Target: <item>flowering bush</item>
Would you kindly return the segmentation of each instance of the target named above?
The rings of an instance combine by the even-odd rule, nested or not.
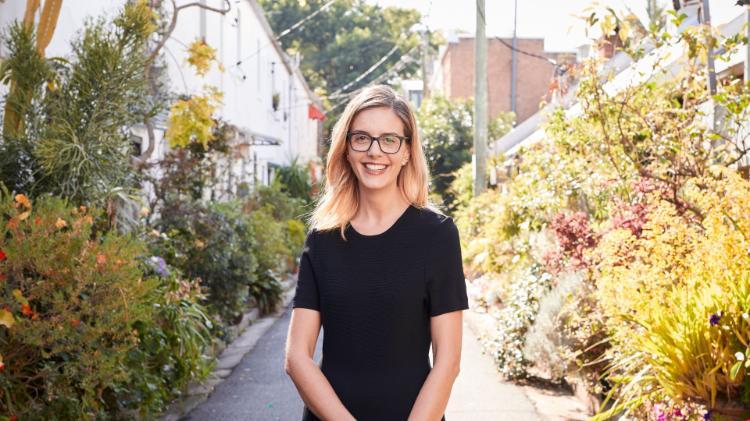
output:
[[[117,408],[116,399],[118,388],[127,383],[130,373],[127,363],[128,353],[139,346],[139,323],[152,323],[153,309],[148,298],[156,286],[153,279],[145,278],[138,260],[145,252],[144,244],[129,237],[112,233],[102,234],[94,229],[101,212],[69,207],[62,199],[44,197],[32,204],[24,195],[11,196],[4,188],[0,193],[0,257],[0,325],[0,353],[2,357],[0,368],[0,411],[22,418],[71,419],[93,418]]]
[[[649,42],[657,46],[684,43],[688,60],[683,72],[674,78],[658,53],[651,56],[653,73],[612,90],[614,76],[597,58],[578,65],[577,110],[558,109],[549,113],[544,138],[527,145],[518,152],[511,178],[495,192],[488,192],[465,205],[455,214],[467,251],[467,262],[477,273],[510,278],[495,295],[502,297],[525,297],[526,303],[544,302],[544,306],[530,306],[514,324],[500,318],[497,340],[505,346],[498,358],[499,366],[513,375],[534,364],[555,375],[547,361],[558,361],[557,368],[578,368],[567,375],[581,375],[590,381],[590,389],[613,405],[596,419],[609,419],[624,411],[643,419],[705,415],[722,413],[726,402],[750,405],[748,330],[750,259],[748,236],[750,232],[750,183],[729,169],[749,153],[740,132],[750,101],[750,89],[729,79],[712,99],[705,90],[705,72],[694,59],[706,54],[703,30],[686,31],[677,36],[654,29]],[[534,261],[542,261],[552,278],[552,292],[539,282],[525,282],[524,268],[533,267]],[[643,58],[647,50],[622,33],[625,52],[635,59]],[[557,289],[572,270],[581,280],[573,291],[566,290],[564,300]],[[517,313],[513,298],[498,302],[499,312]],[[622,22],[615,15],[603,19],[597,11],[590,16],[590,22]],[[720,39],[715,43],[730,52],[737,45],[736,39]],[[530,331],[521,320],[536,320]],[[513,345],[523,340],[528,344],[523,350]],[[549,334],[552,325],[559,329],[560,335]],[[554,237],[553,247],[543,239]]]
[[[540,266],[534,266],[515,280],[510,286],[509,296],[504,308],[500,312],[498,316],[497,335],[488,339],[485,345],[492,350],[500,371],[505,376],[509,378],[517,378],[526,376],[526,370],[530,362],[525,356],[523,351],[526,333],[535,320],[539,307],[539,303],[543,295],[550,289],[552,277],[547,273],[542,273]]]

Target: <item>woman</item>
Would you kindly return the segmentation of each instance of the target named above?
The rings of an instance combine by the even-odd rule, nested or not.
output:
[[[286,348],[285,369],[296,386],[305,405],[303,420],[358,420],[362,421],[441,420],[454,382],[459,372],[462,329],[462,312],[468,305],[458,232],[451,218],[441,214],[428,202],[428,170],[413,114],[408,104],[388,86],[368,87],[352,99],[334,128],[328,160],[324,192],[312,215],[311,225],[302,254]],[[323,358],[320,368],[313,362],[313,355],[321,325],[324,329]],[[429,345],[433,348],[434,366],[430,368]]]

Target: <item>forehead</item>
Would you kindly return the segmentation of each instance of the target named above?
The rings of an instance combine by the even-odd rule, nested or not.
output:
[[[358,130],[365,131],[372,135],[377,136],[384,133],[392,133],[404,135],[404,126],[401,120],[393,110],[387,107],[376,107],[359,111],[351,122],[350,131]]]

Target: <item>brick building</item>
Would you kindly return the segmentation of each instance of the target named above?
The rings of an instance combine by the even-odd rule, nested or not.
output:
[[[450,98],[469,98],[474,96],[474,55],[475,49],[473,36],[460,35],[449,41],[442,51],[436,63],[431,88]],[[546,99],[554,74],[554,65],[547,61],[523,54],[517,54],[516,101],[517,112],[516,125],[520,123],[538,111],[540,102]],[[502,39],[506,44],[495,38],[488,38],[488,113],[491,118],[495,118],[502,112],[511,112],[511,85],[512,51],[509,47],[512,43],[512,39]],[[551,59],[560,64],[576,62],[576,52],[544,52],[544,39],[518,38],[517,49]]]

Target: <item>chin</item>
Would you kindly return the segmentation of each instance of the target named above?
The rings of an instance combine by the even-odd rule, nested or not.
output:
[[[385,189],[391,186],[391,184],[396,184],[396,180],[378,180],[368,179],[367,174],[359,180],[360,185],[364,188],[368,190],[380,190]]]

